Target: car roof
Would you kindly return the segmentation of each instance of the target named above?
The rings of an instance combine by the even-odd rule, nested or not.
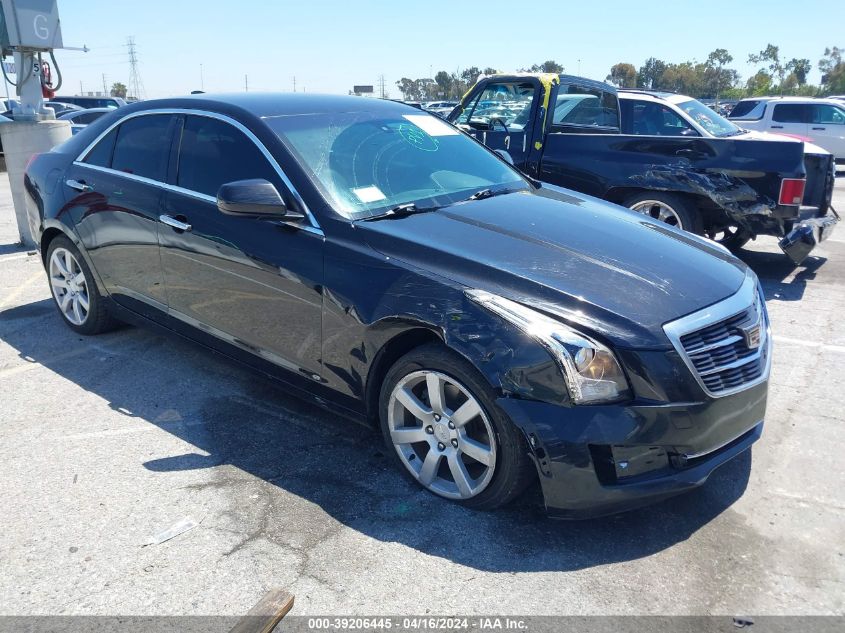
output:
[[[639,90],[628,89],[624,90],[620,90],[618,94],[620,100],[643,100],[657,103],[666,102],[675,104],[692,100],[694,98],[685,95],[668,92],[659,91]]]
[[[743,99],[739,102],[756,101],[764,101],[769,102],[774,101],[788,103],[806,104],[811,103],[827,103],[835,105],[841,105],[836,98],[807,97],[793,96],[769,96],[767,97],[756,97]]]
[[[419,109],[403,103],[385,99],[368,99],[356,96],[307,94],[299,93],[238,93],[210,94],[206,93],[181,97],[148,100],[124,106],[120,111],[133,112],[151,109],[174,108],[225,110],[235,108],[249,113],[260,118],[289,115],[314,114],[336,112],[356,112],[367,111],[389,113],[422,113]]]

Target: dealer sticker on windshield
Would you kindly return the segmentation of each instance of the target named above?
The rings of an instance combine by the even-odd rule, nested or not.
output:
[[[380,189],[374,185],[366,187],[352,189],[352,191],[359,200],[360,202],[365,203],[377,202],[385,199],[386,197]]]
[[[429,135],[434,137],[441,136],[458,135],[458,131],[443,121],[431,115],[402,115],[405,119],[424,131]]]

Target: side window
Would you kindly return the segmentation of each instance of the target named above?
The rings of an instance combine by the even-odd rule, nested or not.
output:
[[[555,102],[552,118],[552,124],[558,126],[571,126],[587,128],[619,128],[619,119],[618,100],[615,94],[597,89],[583,87],[576,85],[561,86]]]
[[[632,109],[632,133],[636,135],[665,136],[698,136],[697,132],[681,117],[665,105],[642,101],[634,101]]]
[[[115,141],[117,134],[117,128],[110,131],[107,135],[100,140],[84,158],[84,163],[102,167],[111,167],[112,157]]]
[[[499,83],[489,84],[475,101],[469,103],[455,122],[480,129],[488,129],[491,125],[500,127],[499,120],[505,124],[509,131],[522,131],[528,125],[536,87],[530,82],[520,82],[516,83]]]
[[[817,104],[813,106],[813,116],[812,123],[816,124],[837,125],[845,125],[845,109],[827,104]]]
[[[166,174],[170,148],[170,133],[173,115],[143,115],[125,121],[119,127],[112,160],[112,168],[123,172],[164,182]]]
[[[804,123],[808,122],[807,113],[809,106],[802,104],[775,104],[773,113],[772,120],[776,122],[791,123]]]
[[[762,118],[763,109],[758,109],[757,105],[763,102],[756,100],[748,100],[746,101],[741,101],[734,106],[729,115],[730,118],[741,118],[749,120]]]
[[[222,184],[238,180],[260,178],[274,182],[278,180],[277,174],[268,161],[255,144],[239,130],[224,121],[207,117],[195,116],[187,116],[183,130],[178,165],[177,185],[182,188],[216,197],[217,192]]]

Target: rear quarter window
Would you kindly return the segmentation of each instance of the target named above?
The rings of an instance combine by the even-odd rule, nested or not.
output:
[[[112,169],[162,182],[165,180],[170,150],[170,132],[173,115],[144,115],[124,121],[119,127],[112,159]]]
[[[743,101],[737,104],[730,113],[729,118],[735,119],[752,120],[757,120],[761,119],[765,111],[765,102],[757,100],[752,100],[748,101]]]

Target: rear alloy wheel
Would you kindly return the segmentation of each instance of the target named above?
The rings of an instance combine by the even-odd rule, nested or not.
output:
[[[47,271],[52,295],[58,310],[66,324],[75,331],[82,334],[98,334],[114,327],[115,322],[108,314],[102,298],[98,291],[91,272],[79,251],[67,237],[59,236],[51,241],[47,253]]]
[[[645,192],[628,198],[623,205],[634,211],[683,230],[698,234],[702,233],[702,221],[700,215],[690,202],[679,196],[662,192]]]
[[[54,299],[63,317],[72,325],[82,327],[88,319],[90,304],[88,282],[76,257],[66,248],[58,247],[53,250],[50,257],[49,266],[50,283]]]
[[[401,358],[389,371],[382,386],[380,402],[380,417],[386,442],[402,467],[418,484],[438,495],[477,509],[492,509],[505,504],[521,493],[534,475],[527,453],[527,444],[516,427],[495,407],[492,389],[469,363],[441,346],[426,345]]]

